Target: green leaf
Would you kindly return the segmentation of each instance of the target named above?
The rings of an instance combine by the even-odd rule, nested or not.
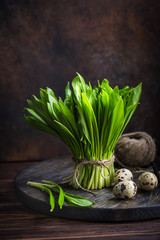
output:
[[[31,185],[30,186],[38,188],[48,193],[49,195],[49,199],[51,208],[50,211],[52,212],[54,210],[55,206],[55,200],[53,195],[50,189],[44,186],[42,186],[44,185],[39,183],[33,182],[28,181],[27,184],[27,185]]]
[[[95,203],[93,202],[92,202],[89,200],[85,198],[79,197],[80,196],[76,197],[78,196],[74,197],[76,196],[69,194],[65,192],[65,199],[69,205],[73,206],[84,207],[89,207]]]
[[[51,208],[50,211],[52,212],[54,210],[55,206],[55,201],[54,197],[52,193],[49,189],[44,187],[45,191],[49,193],[50,199],[50,204]]]
[[[142,91],[142,83],[140,83],[137,87],[133,88],[129,97],[128,102],[128,106],[132,105],[136,105],[139,101]]]
[[[47,106],[48,105],[41,102],[42,101],[32,100],[34,101],[27,100],[28,103],[31,108],[43,121],[47,123],[47,125],[51,127],[51,128],[55,126],[51,126],[53,125],[53,121],[49,114]]]
[[[64,193],[61,187],[57,184],[56,183],[45,180],[43,180],[41,181],[45,184],[42,184],[42,185],[47,187],[51,189],[53,189],[59,193],[58,202],[58,204],[59,206],[61,210],[64,202]]]
[[[73,97],[72,90],[71,92],[69,81],[65,89],[65,98],[64,103],[73,113],[74,115],[75,113],[74,98]]]
[[[57,130],[61,136],[65,143],[71,151],[74,157],[76,156],[77,158],[77,154],[81,155],[81,150],[80,146],[75,137],[69,130],[67,127],[66,127],[61,123],[55,120],[56,125],[57,123],[57,128],[58,128]]]
[[[66,105],[61,101],[59,101],[59,104],[62,110],[61,112],[62,112],[67,121],[69,125],[70,130],[78,137],[76,138],[79,138],[79,134],[77,126],[74,115]]]
[[[81,196],[72,194],[65,192],[63,192],[62,188],[57,184],[53,182],[44,180],[41,181],[44,183],[51,184],[46,186],[49,187],[52,189],[56,190],[59,194],[61,194],[63,195],[60,197],[60,195],[59,196],[59,198],[63,198],[62,199],[63,203],[65,198],[65,200],[69,205],[74,206],[84,207],[88,207],[94,204],[94,202],[92,202],[86,198]]]
[[[63,103],[62,98],[57,99],[54,93],[50,88],[40,89],[40,99],[33,95],[33,101],[29,100],[27,101],[30,108],[24,108],[30,116],[25,116],[26,121],[34,128],[54,135],[61,139],[66,145],[74,158],[81,159],[96,160],[108,157],[113,153],[115,145],[135,111],[138,105],[142,90],[142,83],[135,87],[136,88],[126,86],[120,90],[117,85],[112,89],[109,85],[109,81],[105,78],[100,85],[98,80],[98,86],[92,86],[90,81],[88,85],[78,72],[77,75],[72,82],[72,91],[70,88],[69,82],[65,89],[65,98]]]
[[[113,90],[109,85],[109,81],[106,79],[105,78],[102,82],[100,87],[108,94],[110,95],[111,94]]]
[[[82,92],[86,92],[86,91],[88,87],[86,83],[85,85],[85,82],[82,76],[78,73],[76,74],[78,75],[81,88]]]
[[[43,131],[45,132],[53,135],[59,137],[59,135],[56,130],[53,129],[48,126],[44,123],[42,123],[42,122],[35,119],[34,117],[30,116],[24,116],[29,125],[34,128],[38,130]]]
[[[45,124],[45,122],[33,109],[25,108],[24,110],[28,111],[29,114],[30,112],[30,116],[31,115],[35,118],[33,119],[38,119],[36,120]]]
[[[60,208],[61,210],[64,202],[64,193],[62,189],[58,184],[54,183],[53,185],[55,190],[59,193],[58,202],[58,204]],[[42,182],[44,182],[43,180]]]
[[[106,148],[110,146],[112,141],[113,141],[115,135],[115,131],[116,132],[118,128],[119,130],[119,125],[121,126],[123,124],[124,118],[124,106],[122,98],[120,97],[115,107],[111,116],[110,123],[110,127],[108,137],[107,145],[105,149],[106,152],[107,149]]]
[[[88,129],[86,120],[84,114],[83,109],[81,105],[77,104],[77,109],[79,116],[78,115],[78,120],[77,125],[81,125],[81,128],[78,129],[81,129],[81,139],[84,135],[85,137],[91,145],[91,140],[89,131]]]
[[[79,103],[80,105],[81,101],[81,87],[79,77],[78,76],[74,78],[72,82],[72,85],[74,93],[76,99]]]
[[[99,132],[96,117],[92,107],[85,93],[82,93],[82,102],[83,110],[85,118],[85,120],[87,124],[87,128],[89,133],[90,133],[91,145],[91,156],[94,156],[96,160],[97,158],[98,160],[99,150]]]
[[[44,103],[48,102],[48,97],[47,90],[41,88],[40,90],[40,94],[41,98]]]
[[[51,91],[53,90],[49,88],[49,87],[46,88],[48,96],[50,95],[51,96],[54,98],[55,98],[55,95],[53,91]]]

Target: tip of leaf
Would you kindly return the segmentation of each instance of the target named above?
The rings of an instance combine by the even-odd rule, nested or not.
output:
[[[28,109],[26,107],[22,110],[24,112]]]

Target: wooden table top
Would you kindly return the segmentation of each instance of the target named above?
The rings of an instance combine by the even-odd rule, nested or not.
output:
[[[41,240],[54,239],[56,240],[61,239],[87,239],[85,240],[94,239],[112,239],[110,240],[119,239],[132,239],[137,240],[141,239],[150,240],[148,239],[156,240],[160,239],[160,219],[144,221],[134,222],[114,222],[96,223],[62,219],[50,217],[33,211],[24,206],[17,198],[15,190],[14,179],[17,173],[21,170],[35,162],[22,162],[20,163],[0,163],[0,235],[2,240],[9,239]]]

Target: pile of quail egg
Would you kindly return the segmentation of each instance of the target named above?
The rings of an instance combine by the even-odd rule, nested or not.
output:
[[[113,188],[113,193],[115,196],[116,197],[122,199],[128,199],[132,198],[136,195],[137,191],[137,186],[135,182],[133,180],[133,175],[131,171],[127,169],[123,168],[116,171],[114,180],[115,184],[115,185]],[[138,179],[138,184],[140,188],[146,191],[153,191],[156,186],[158,185],[158,180],[155,174],[154,174],[150,172],[145,172],[141,174],[140,175]]]

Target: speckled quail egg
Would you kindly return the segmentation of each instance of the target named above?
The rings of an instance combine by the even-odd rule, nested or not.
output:
[[[154,190],[154,189],[158,184],[158,180],[155,174],[154,174],[150,172],[145,172],[141,174],[138,179],[138,183],[141,189],[148,191],[150,191]]]
[[[115,184],[116,184],[121,181],[126,180],[132,180],[133,179],[133,175],[131,171],[127,169],[123,168],[121,169],[120,169],[116,171],[114,180]]]
[[[124,199],[128,199],[132,198],[136,195],[137,191],[137,187],[136,183],[131,180],[126,180],[122,181],[116,184],[113,189],[113,193],[117,198]]]

